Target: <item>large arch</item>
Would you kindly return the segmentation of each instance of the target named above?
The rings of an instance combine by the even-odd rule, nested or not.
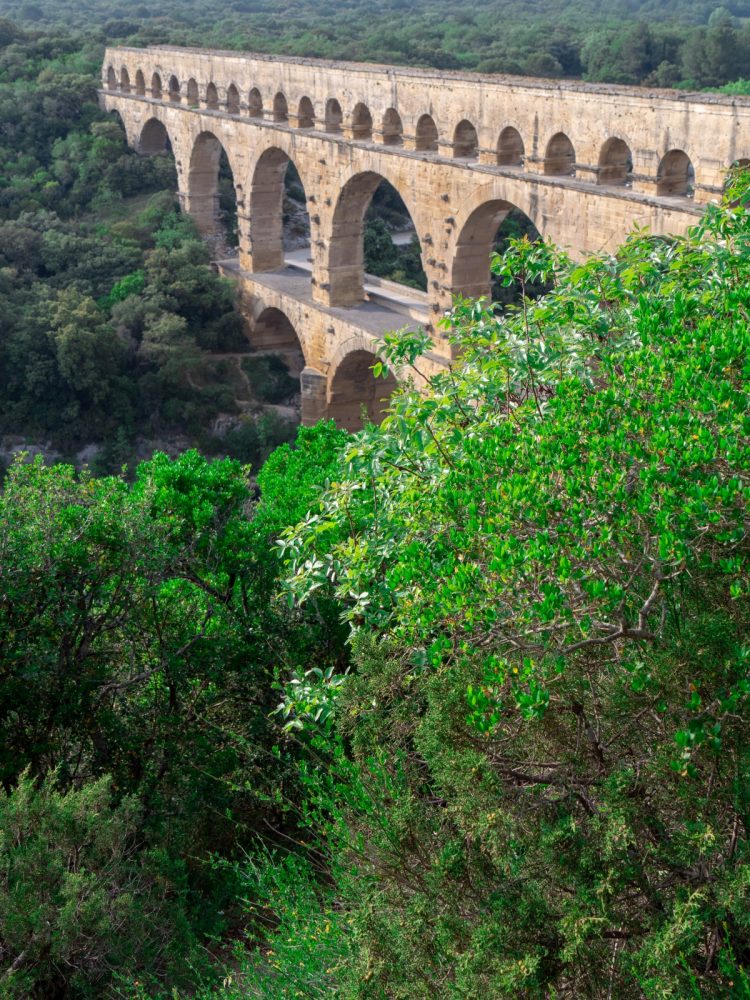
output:
[[[450,279],[450,287],[453,294],[471,298],[485,297],[489,299],[493,298],[492,279],[490,268],[492,254],[506,222],[514,221],[514,228],[519,228],[519,234],[524,231],[533,239],[539,238],[539,231],[533,216],[511,202],[502,197],[481,197],[481,191],[474,204],[468,208],[464,221],[459,225],[452,255]]]
[[[309,243],[309,220],[307,216],[304,181],[288,153],[277,146],[271,146],[262,152],[255,163],[250,181],[247,200],[250,220],[250,250],[253,272],[273,270],[283,266],[287,252],[304,249]],[[295,183],[295,191],[287,192],[287,178],[293,163]],[[299,239],[295,240],[295,222],[300,230],[306,228],[306,232],[298,232]],[[290,197],[285,213],[285,198],[289,193]],[[288,224],[285,228],[285,216]]]
[[[573,145],[568,136],[561,131],[552,136],[547,145],[544,162],[544,174],[554,176],[575,176],[575,153]]]
[[[401,118],[398,111],[392,107],[387,109],[383,117],[382,128],[382,140],[384,145],[395,146],[399,146],[403,145],[403,126]]]
[[[380,423],[387,410],[390,397],[399,384],[391,373],[387,378],[376,378],[372,370],[373,366],[378,360],[375,354],[357,338],[357,342],[340,360],[333,369],[330,379],[328,401],[328,416],[336,421],[338,426],[350,431],[360,430],[365,422]]]
[[[288,316],[278,308],[267,306],[263,303],[259,302],[251,321],[250,339],[252,348],[257,351],[272,352],[282,357],[292,375],[298,378],[306,364],[303,342]]]
[[[475,160],[478,155],[478,136],[475,126],[469,121],[465,119],[458,123],[454,131],[453,142],[453,157],[462,159]]]
[[[356,104],[352,113],[351,126],[351,132],[353,140],[365,141],[372,140],[373,120],[369,108],[364,103],[360,102]]]
[[[519,131],[513,126],[506,126],[501,132],[498,140],[497,153],[497,164],[502,166],[515,167],[522,167],[524,163],[525,151],[523,141]]]
[[[331,305],[353,305],[364,300],[365,255],[364,250],[365,216],[376,191],[384,181],[391,186],[400,198],[416,232],[415,215],[398,190],[398,186],[387,176],[370,170],[353,175],[344,185],[338,195],[333,214],[328,250],[328,277]],[[419,246],[419,253],[423,268],[424,254]]]
[[[427,114],[422,114],[417,122],[415,134],[415,146],[417,150],[433,152],[438,152],[438,130],[435,122],[431,115]]]
[[[215,249],[220,252],[224,250],[227,239],[227,233],[223,224],[223,216],[227,213],[220,203],[220,168],[223,162],[227,165],[231,180],[231,187],[235,202],[239,203],[238,186],[228,153],[219,139],[212,132],[204,131],[199,134],[192,145],[187,176],[187,207],[202,234],[216,244]]]
[[[691,160],[683,150],[673,148],[662,158],[657,171],[657,195],[672,197],[692,197],[694,181],[694,170]]]
[[[612,137],[605,142],[600,152],[599,159],[597,181],[599,185],[616,186],[625,186],[631,181],[633,165],[631,150],[625,141],[617,137]]]
[[[158,118],[151,118],[146,121],[141,130],[137,145],[138,152],[145,155],[158,155],[170,151],[171,145],[166,127]]]

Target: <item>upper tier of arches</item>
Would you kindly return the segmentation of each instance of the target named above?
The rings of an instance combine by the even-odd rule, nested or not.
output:
[[[244,89],[233,79],[220,84],[211,79],[200,84],[193,76],[184,81],[176,74],[109,64],[103,73],[106,89],[234,117],[248,117],[291,128],[341,134],[352,142],[371,143],[484,165],[594,184],[603,188],[631,187],[638,176],[633,163],[632,144],[626,136],[614,135],[604,137],[597,152],[588,148],[586,165],[578,162],[575,137],[562,129],[547,136],[528,134],[519,122],[499,122],[494,141],[481,143],[479,126],[469,118],[439,122],[431,108],[407,117],[394,105],[377,112],[362,101],[352,101],[351,107],[343,107],[340,99],[332,94],[318,104],[310,93],[292,94],[255,85]],[[682,148],[666,149],[652,178],[655,194],[662,198],[693,198],[697,174],[689,150]]]

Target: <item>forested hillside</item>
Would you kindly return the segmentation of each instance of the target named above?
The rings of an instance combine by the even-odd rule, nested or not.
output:
[[[713,0],[631,0],[614,6],[595,0],[491,0],[480,5],[471,0],[355,0],[317,4],[306,0],[281,7],[273,0],[239,0],[231,5],[207,6],[194,0],[125,6],[106,0],[6,0],[2,12],[26,28],[47,29],[53,26],[99,31],[109,40],[131,40],[137,44],[164,43],[209,46],[332,58],[544,76],[568,76],[615,83],[642,83],[657,86],[715,87],[750,75],[750,4],[743,0],[720,6]]]

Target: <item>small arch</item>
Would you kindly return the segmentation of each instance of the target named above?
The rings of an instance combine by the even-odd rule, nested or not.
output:
[[[382,130],[382,140],[384,145],[395,146],[399,146],[403,144],[403,126],[401,118],[396,109],[391,107],[387,109],[383,117]]]
[[[146,89],[145,84],[145,78],[142,70],[138,69],[136,73],[136,77],[135,90],[137,95],[141,96],[145,96]]]
[[[478,138],[476,130],[472,123],[464,119],[456,126],[453,139],[453,157],[473,160],[477,158],[478,154]]]
[[[113,91],[118,89],[118,84],[116,72],[112,66],[109,66],[107,72],[107,89]]]
[[[210,110],[218,110],[219,106],[219,101],[217,87],[213,82],[209,82],[206,89],[206,107]]]
[[[524,163],[525,152],[523,140],[518,130],[512,126],[507,126],[501,132],[498,140],[497,153],[497,164],[502,166],[515,167],[522,167]]]
[[[199,90],[197,82],[194,78],[189,78],[187,85],[187,103],[189,107],[195,108],[199,106]]]
[[[683,150],[675,149],[669,151],[662,159],[659,165],[657,173],[657,195],[672,197],[693,197],[694,170],[691,160]]]
[[[415,136],[415,141],[416,149],[424,151],[434,152],[438,152],[438,132],[436,124],[433,118],[428,114],[424,114],[418,119]]]
[[[368,141],[372,139],[373,119],[368,107],[364,103],[360,102],[356,104],[352,114],[351,129],[353,139],[357,141]]]
[[[162,81],[159,73],[154,71],[151,81],[151,96],[156,99],[161,99],[163,95]]]
[[[326,103],[325,116],[325,132],[336,133],[341,131],[343,116],[340,104],[336,98],[329,98]]]
[[[283,92],[278,92],[275,96],[273,102],[273,121],[279,123],[284,123],[288,122],[288,105],[287,100]]]
[[[545,155],[544,166],[544,175],[557,176],[575,176],[575,152],[571,141],[565,133],[557,132],[548,142]]]
[[[123,66],[120,72],[120,90],[128,94],[131,90],[131,87],[129,74],[127,68]]]
[[[625,186],[631,182],[633,166],[631,150],[625,141],[615,136],[606,141],[601,150],[599,158],[599,171],[597,177],[597,183],[601,185],[618,186]]]
[[[310,98],[304,95],[299,102],[298,109],[298,127],[304,129],[309,129],[314,127],[315,123],[314,107]]]
[[[248,112],[250,117],[261,118],[263,117],[263,103],[261,93],[257,87],[253,87],[250,91],[248,97]]]
[[[227,89],[226,102],[226,107],[228,114],[237,115],[240,113],[240,95],[238,89],[232,82]]]
[[[168,152],[171,148],[167,131],[163,123],[155,118],[151,118],[144,125],[141,131],[137,148],[140,153],[146,155],[157,155]]]
[[[351,431],[360,430],[364,423],[380,423],[386,413],[391,396],[399,385],[392,373],[386,378],[376,378],[372,370],[378,359],[373,352],[363,349],[358,349],[346,354],[333,373],[329,393],[328,416],[334,419],[339,427]]]
[[[179,103],[181,99],[180,84],[178,78],[174,74],[170,76],[169,85],[169,100],[173,103]]]

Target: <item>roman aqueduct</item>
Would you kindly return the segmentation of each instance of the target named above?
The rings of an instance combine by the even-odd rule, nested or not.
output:
[[[489,293],[489,256],[499,224],[514,206],[526,213],[541,234],[579,256],[617,246],[636,223],[656,233],[681,233],[698,218],[705,203],[720,195],[727,167],[750,156],[750,100],[721,96],[413,69],[169,47],[107,49],[100,98],[104,108],[120,114],[131,146],[147,155],[171,148],[175,156],[180,202],[207,236],[218,226],[218,163],[223,149],[231,166],[238,206],[239,258],[221,263],[222,270],[238,278],[254,345],[265,348],[299,346],[305,359],[301,377],[303,423],[331,415],[346,427],[358,426],[362,405],[374,419],[390,386],[372,377],[374,340],[387,331],[410,326],[424,326],[434,341],[424,365],[427,375],[450,363],[451,347],[436,323],[458,292],[471,297]],[[384,178],[396,188],[411,214],[420,244],[428,292],[415,291],[364,275],[363,220],[374,191]],[[285,254],[282,229],[283,178],[291,160],[305,188],[310,222],[310,249],[304,260]]]

